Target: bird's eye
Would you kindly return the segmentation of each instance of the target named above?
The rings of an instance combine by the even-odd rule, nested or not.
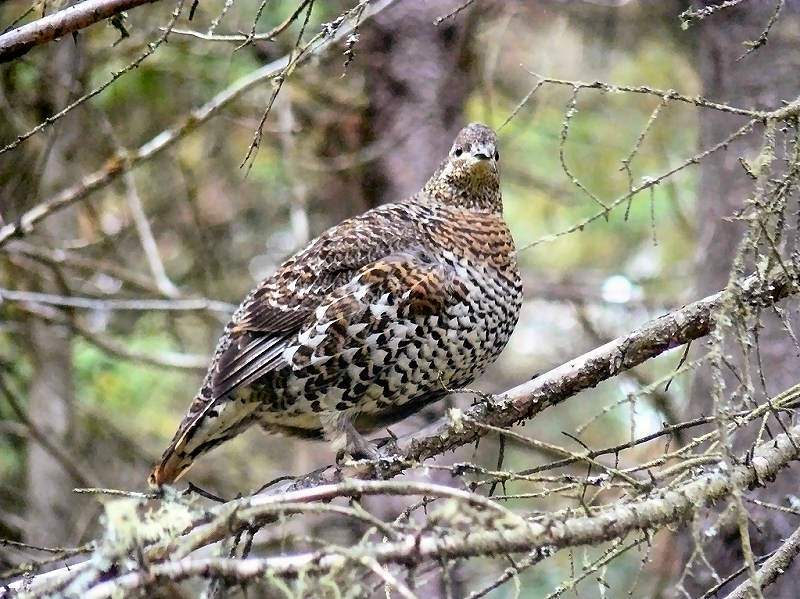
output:
[[[499,151],[495,151],[494,158],[495,161],[499,161],[500,157],[499,155]]]
[[[454,155],[457,157],[461,156],[463,152],[463,148],[459,146],[457,146],[454,150]]]

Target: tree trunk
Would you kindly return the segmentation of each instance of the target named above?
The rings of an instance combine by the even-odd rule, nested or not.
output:
[[[74,395],[71,358],[71,334],[63,327],[54,326],[38,321],[32,321],[29,326],[29,341],[34,361],[28,404],[28,414],[31,421],[51,442],[61,447],[68,447],[70,438]],[[72,489],[76,485],[70,476],[45,448],[31,440],[27,453],[27,541],[35,544],[58,545],[70,543],[71,523],[70,504],[74,503]]]
[[[46,435],[53,444],[69,452],[72,430],[74,387],[72,368],[72,335],[68,328],[33,320],[29,324],[29,344],[33,367],[29,389],[28,414],[31,423]],[[76,482],[45,448],[31,440],[27,454],[27,540],[37,544],[58,545],[73,543],[73,520],[69,505],[74,504],[73,488]],[[86,115],[76,111],[61,120],[53,131],[52,146],[44,166],[39,184],[39,196],[46,197],[74,181],[72,173],[83,138],[82,123]],[[43,79],[52,83],[43,87],[46,103],[57,110],[82,93],[85,73],[85,60],[80,46],[71,40],[54,46]],[[74,216],[67,211],[55,215],[48,219],[45,229],[47,236],[55,242],[70,238],[75,235]],[[64,290],[54,287],[42,290],[58,293]]]
[[[363,55],[368,62],[365,72],[367,76],[366,90],[369,102],[366,118],[368,140],[385,150],[367,171],[364,184],[369,205],[400,200],[418,191],[445,156],[458,130],[464,125],[463,112],[465,101],[475,79],[468,41],[470,37],[472,11],[465,11],[436,25],[435,20],[457,8],[463,1],[430,2],[418,0],[402,3],[384,12],[375,19],[364,41]]]
[[[799,3],[794,0],[786,4],[765,45],[738,61],[746,49],[742,42],[758,40],[775,8],[775,2],[744,3],[739,7],[721,10],[697,24],[699,34],[698,65],[703,87],[702,94],[713,100],[747,108],[772,109],[796,98],[800,92],[800,83],[797,77],[800,67],[800,47],[797,43],[796,31],[800,23],[796,8]],[[743,207],[754,185],[737,158],[753,159],[758,153],[762,142],[762,135],[758,132],[733,144],[724,152],[718,152],[701,163],[697,207],[697,223],[701,222],[696,271],[697,296],[700,297],[726,287],[733,258],[744,231],[743,223],[727,219]],[[793,343],[778,323],[767,317],[758,338],[768,393],[773,394],[796,382],[798,361]],[[776,548],[797,526],[796,518],[780,512],[748,505],[752,520],[751,535],[755,556],[763,555]],[[704,550],[722,578],[743,565],[740,541],[735,525],[720,529],[718,539],[709,540]],[[700,114],[700,146],[706,148],[719,141],[742,124],[742,119],[722,112],[705,111]],[[772,503],[784,504],[787,495],[796,493],[796,475],[786,473],[755,496]],[[713,412],[710,377],[707,373],[698,377],[694,386],[691,407],[692,414]],[[797,597],[795,582],[786,575],[768,590],[770,598]],[[690,592],[700,594],[715,583],[707,573],[701,573],[695,568],[696,586]],[[739,579],[720,591],[720,597],[738,584]]]

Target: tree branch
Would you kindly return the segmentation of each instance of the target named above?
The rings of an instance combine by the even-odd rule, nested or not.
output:
[[[463,413],[454,410],[417,436],[399,439],[399,457],[358,464],[360,478],[388,479],[427,459],[472,442],[487,434],[488,428],[474,422],[507,428],[649,359],[707,334],[712,328],[714,314],[727,297],[720,292],[655,319],[637,329],[509,391],[473,406]],[[231,502],[213,510],[224,517],[209,519],[206,512],[189,526],[184,536],[150,544],[142,552],[151,565],[148,575],[135,572],[116,579],[119,584],[137,587],[147,578],[149,584],[160,576],[172,579],[198,575],[222,574],[232,568],[242,575],[270,570],[288,573],[303,565],[323,563],[316,552],[293,557],[291,563],[280,559],[239,561],[240,567],[216,560],[204,561],[185,558],[196,549],[224,538],[244,516],[249,523],[274,514],[282,502],[318,501],[361,493],[400,492],[434,495],[432,487],[414,487],[404,481],[397,489],[384,481],[350,481],[339,469],[325,468],[248,498]],[[425,536],[417,549],[426,557],[455,557],[507,551],[530,552],[532,548],[597,542],[624,535],[630,531],[687,519],[697,506],[725,496],[732,479],[714,466],[715,470],[677,489],[655,490],[649,498],[577,519],[551,513],[549,523],[541,520],[508,533],[471,533],[466,540]],[[750,463],[735,470],[735,483],[743,489],[771,477],[790,460],[797,458],[798,446],[792,443],[800,428],[790,429],[791,437],[783,435],[757,449]],[[742,283],[738,300],[754,305],[769,305],[797,292],[796,288],[782,272],[766,283],[753,276]],[[418,536],[411,540],[369,549],[380,563],[407,558]],[[72,566],[71,572],[51,573],[36,578],[43,586],[78,574],[91,566],[86,562]],[[154,565],[169,556],[183,558],[177,563]],[[335,565],[343,556],[328,556],[328,564]],[[505,522],[517,520],[506,514],[497,514]],[[446,488],[445,496],[453,497],[453,489]],[[95,587],[98,596],[105,596]]]
[[[475,441],[487,432],[469,421],[476,421],[486,425],[506,428],[533,417],[548,407],[552,406],[665,352],[707,335],[712,328],[714,312],[721,306],[725,297],[724,292],[719,292],[653,320],[638,328],[560,366],[487,401],[476,404],[461,415],[457,410],[429,426],[425,434],[405,437],[399,441],[401,459],[372,465],[366,476],[386,478],[399,474],[410,464],[417,463]],[[741,300],[752,305],[769,305],[797,292],[795,285],[782,273],[764,285],[754,276],[742,282]],[[302,485],[302,479],[294,485]]]
[[[143,589],[163,580],[177,581],[192,577],[222,577],[239,581],[251,580],[268,572],[278,576],[328,571],[369,558],[380,564],[396,563],[419,564],[427,559],[458,558],[534,551],[538,549],[593,545],[614,539],[623,538],[632,532],[658,529],[670,524],[689,520],[699,507],[708,505],[727,496],[733,488],[754,488],[774,479],[779,471],[800,456],[800,425],[795,427],[756,448],[748,464],[735,467],[729,472],[715,468],[676,488],[661,489],[646,498],[601,508],[588,516],[570,517],[570,511],[545,515],[531,522],[515,515],[496,514],[494,524],[478,530],[402,534],[399,540],[361,544],[349,549],[332,548],[280,557],[239,559],[185,557],[131,572],[96,585],[83,596],[95,599],[110,597],[121,590]],[[251,509],[244,511],[225,510],[225,517],[218,519],[217,525],[226,529],[235,515],[256,521],[267,512],[274,513],[281,503],[381,491],[383,485],[389,493],[401,487],[384,481],[349,481],[343,485],[316,489],[310,497],[308,490],[272,497],[265,501],[257,496],[247,499]],[[800,533],[795,533],[788,544],[763,566],[761,571],[780,572],[778,563],[786,565],[800,546]],[[407,494],[439,494],[438,485],[423,485],[418,490],[414,484],[403,482]],[[453,496],[455,490],[449,489],[444,496]]]
[[[34,47],[51,41],[90,26],[105,19],[140,5],[155,2],[159,0],[84,0],[76,4],[17,28],[0,36],[0,63],[9,62],[25,54]]]
[[[786,540],[764,563],[759,569],[756,574],[756,578],[761,589],[771,584],[781,575],[787,571],[798,554],[800,554],[800,528],[798,528]],[[752,581],[748,580],[741,584],[729,594],[724,599],[745,599],[750,596],[749,593],[752,587]]]
[[[4,289],[0,287],[0,305],[4,301],[22,302],[88,310],[111,311],[206,311],[229,315],[233,312],[235,306],[225,302],[203,298],[161,299],[141,298],[98,298],[75,296],[64,296],[46,293]]]

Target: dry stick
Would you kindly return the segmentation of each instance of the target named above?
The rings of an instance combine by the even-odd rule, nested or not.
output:
[[[25,54],[34,47],[51,41],[90,26],[105,19],[141,5],[158,1],[159,0],[83,0],[83,1],[24,25],[0,36],[0,63],[11,61]]]
[[[96,548],[94,541],[78,547],[72,548],[64,548],[63,552],[53,554],[49,557],[22,563],[0,572],[0,581],[3,581],[20,576],[30,576],[39,571],[45,567],[59,562],[63,563],[66,559],[91,552]],[[5,545],[15,543],[15,542],[3,539],[0,539],[0,545]],[[47,550],[50,548],[37,548],[33,546],[28,546],[38,550]],[[17,543],[18,547],[26,544]]]
[[[580,87],[574,87],[564,115],[564,119],[562,122],[559,143],[559,158],[562,169],[570,182],[596,203],[602,207],[607,214],[609,207],[584,185],[574,174],[567,164],[565,147],[568,138],[571,121],[578,112],[577,103]]]
[[[785,0],[778,0],[774,11],[761,34],[757,40],[743,43],[747,46],[747,50],[740,56],[736,60],[737,63],[766,44],[771,30],[778,18],[785,4]]]
[[[0,546],[5,546],[15,548],[21,550],[28,550],[48,553],[67,554],[75,554],[85,552],[93,548],[93,543],[88,543],[78,547],[51,547],[39,546],[13,540],[0,538]]]
[[[759,585],[762,589],[771,584],[790,567],[794,559],[800,552],[800,528],[798,528],[784,542],[764,563],[759,569],[756,574],[756,579]],[[748,580],[741,584],[729,594],[724,599],[746,599],[752,589],[752,581]]]
[[[141,198],[138,192],[134,176],[131,171],[127,171],[123,178],[125,184],[128,207],[132,218],[151,273],[160,293],[169,298],[176,298],[180,296],[180,292],[168,276],[159,252],[158,246],[146,215]]]
[[[534,551],[523,559],[518,561],[504,570],[494,581],[483,588],[473,592],[465,599],[480,599],[492,591],[503,585],[509,580],[516,577],[522,572],[535,565],[544,559],[551,556],[553,552],[549,551]]]
[[[306,14],[299,31],[295,44],[290,52],[286,66],[281,71],[274,80],[274,88],[264,111],[255,130],[245,156],[239,168],[247,167],[247,174],[252,167],[263,136],[263,128],[280,91],[290,73],[303,57],[307,49],[312,47],[316,39],[324,39],[325,29],[306,44],[301,47],[302,39],[310,19],[314,5],[314,0],[310,0],[307,4]],[[268,0],[262,0],[260,11]],[[255,21],[251,33],[255,34]],[[363,0],[358,6],[364,7]],[[251,42],[248,40],[239,47]],[[358,23],[361,18],[356,18]]]
[[[270,41],[289,27],[294,22],[310,0],[303,0],[287,18],[280,24],[268,32],[256,34],[252,32],[248,35],[243,34],[227,35],[215,35],[215,31],[220,20],[234,0],[226,0],[222,13],[214,20],[206,33],[194,30],[182,30],[174,29],[173,33],[181,35],[185,35],[208,41],[243,42],[250,41]]]
[[[745,497],[744,500],[749,503],[750,503],[772,510],[794,515],[796,516],[800,516],[800,510],[793,508],[762,501],[754,498]]]
[[[555,599],[576,588],[578,584],[589,576],[593,574],[599,569],[607,565],[616,558],[630,550],[642,544],[648,539],[645,535],[627,544],[622,543],[623,539],[619,539],[619,543],[606,550],[604,553],[591,563],[585,565],[581,573],[574,576],[569,580],[562,582],[554,591],[547,595],[544,599]]]
[[[591,451],[587,450],[584,454],[579,454],[549,443],[530,438],[510,430],[485,424],[479,421],[469,421],[471,425],[475,426],[488,432],[494,432],[502,436],[505,436],[514,440],[523,447],[537,449],[545,449],[562,456],[568,456],[568,459],[573,459],[577,461],[581,461],[599,468],[608,472],[612,478],[616,476],[631,485],[638,488],[644,488],[648,485],[645,481],[641,481],[613,467],[604,464],[594,459],[590,456]],[[461,417],[468,421],[466,416]]]
[[[112,298],[108,299],[74,296],[64,296],[46,293],[4,289],[0,287],[0,305],[4,301],[24,302],[99,311],[209,311],[229,315],[236,307],[225,302],[200,298],[173,299],[129,298]]]
[[[107,186],[125,172],[152,158],[203,124],[223,108],[257,85],[278,75],[289,63],[290,57],[287,55],[245,75],[201,106],[193,110],[176,125],[163,131],[138,148],[122,155],[118,153],[108,160],[102,168],[85,176],[77,183],[27,211],[19,219],[0,228],[0,248],[13,237],[29,234],[36,224],[51,214],[87,198],[91,193]],[[354,26],[342,24],[333,35],[321,40],[301,56],[297,64],[303,63],[313,56],[335,44],[353,31]],[[380,0],[368,9],[361,22],[377,14],[391,4],[395,0]]]
[[[457,7],[446,14],[435,19],[434,21],[434,25],[439,26],[442,22],[446,20],[454,17],[466,9],[476,1],[474,0],[465,0],[462,4]]]
[[[720,10],[733,7],[747,0],[726,0],[718,4],[695,9],[693,7],[682,12],[679,16],[684,27],[688,27],[692,20],[701,20],[711,15]]]
[[[526,71],[540,82],[546,84],[558,85],[581,89],[595,89],[610,93],[624,92],[629,93],[649,95],[693,105],[697,107],[710,109],[755,118],[769,118],[771,113],[762,111],[742,108],[720,103],[698,96],[688,96],[673,90],[665,90],[644,85],[637,86],[619,85],[600,81],[588,82],[576,80],[567,80],[544,76],[534,72]]]
[[[560,459],[527,469],[516,471],[492,471],[471,463],[457,463],[450,467],[442,466],[435,466],[455,473],[459,471],[482,474],[491,478],[473,483],[479,486],[491,483],[495,480],[513,480],[537,482],[547,481],[561,482],[563,477],[552,477],[534,476],[541,472],[562,468],[581,461],[582,455],[593,459],[602,456],[612,454],[618,454],[625,450],[644,444],[666,435],[671,435],[678,431],[705,425],[715,422],[715,417],[707,416],[666,426],[655,432],[618,445],[590,451],[567,458]],[[749,410],[735,413],[734,418],[742,417],[753,412]],[[629,468],[625,471],[632,472],[643,469],[640,464],[634,469]],[[542,448],[540,453],[551,453]]]
[[[718,470],[710,471],[676,489],[664,490],[642,499],[616,505],[596,515],[575,517],[546,517],[534,522],[526,522],[515,519],[516,524],[504,522],[504,530],[470,531],[464,534],[441,535],[437,533],[404,534],[399,541],[364,544],[350,549],[323,550],[278,557],[238,559],[185,557],[160,564],[150,563],[146,569],[133,571],[96,584],[82,595],[88,599],[102,599],[124,591],[143,590],[165,580],[178,581],[189,578],[220,576],[242,582],[262,577],[266,573],[276,576],[292,576],[302,573],[327,572],[371,559],[380,564],[397,563],[419,563],[428,559],[457,558],[523,552],[546,547],[561,548],[595,544],[623,537],[635,530],[651,530],[691,519],[698,508],[712,503],[728,495],[733,487],[751,488],[773,479],[781,469],[800,456],[800,449],[795,439],[800,437],[800,426],[796,426],[755,449],[751,464],[738,466],[728,472]],[[227,528],[224,518],[218,525]]]

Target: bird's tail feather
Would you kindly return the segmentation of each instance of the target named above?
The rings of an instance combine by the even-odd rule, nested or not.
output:
[[[205,405],[199,413],[189,414],[179,428],[174,438],[163,454],[160,462],[152,471],[148,480],[150,485],[156,487],[175,482],[188,471],[196,458],[245,430],[256,420],[257,403],[247,401],[243,402],[225,398]]]

